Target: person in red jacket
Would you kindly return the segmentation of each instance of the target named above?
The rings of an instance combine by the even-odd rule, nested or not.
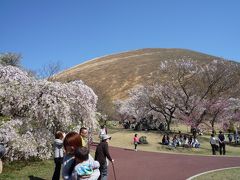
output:
[[[102,140],[98,146],[97,146],[95,154],[95,160],[99,162],[100,164],[100,169],[99,167],[100,173],[100,178],[99,176],[98,180],[107,180],[108,172],[108,160],[112,162],[113,164],[114,160],[111,157],[109,152],[108,143],[111,138],[111,137],[107,135],[103,135],[102,138]]]
[[[137,134],[135,134],[133,139],[134,145],[134,150],[137,151],[137,146],[139,143],[139,137],[138,139]]]

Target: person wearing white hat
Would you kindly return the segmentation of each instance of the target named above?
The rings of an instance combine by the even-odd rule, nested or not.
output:
[[[95,160],[97,160],[100,164],[100,169],[99,167],[100,173],[100,175],[99,180],[107,180],[108,172],[107,167],[108,169],[108,160],[112,162],[113,164],[114,160],[111,157],[109,152],[108,143],[111,138],[111,136],[105,134],[105,135],[102,136],[102,140],[98,146],[97,146],[95,154]]]

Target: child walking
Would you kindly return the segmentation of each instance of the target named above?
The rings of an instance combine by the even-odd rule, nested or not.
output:
[[[137,151],[137,146],[139,143],[139,138],[137,136],[139,135],[135,134],[134,137],[133,142],[134,140],[134,146],[135,146],[134,150]]]
[[[53,180],[59,180],[60,178],[61,165],[63,162],[63,140],[64,136],[63,132],[59,131],[58,132],[57,131],[55,135],[54,146],[54,156],[55,168],[54,173],[52,179]]]

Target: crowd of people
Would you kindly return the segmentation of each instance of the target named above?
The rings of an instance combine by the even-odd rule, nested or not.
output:
[[[191,148],[199,148],[200,146],[200,144],[196,137],[196,135],[190,135],[186,134],[182,135],[181,131],[179,131],[178,135],[173,135],[172,139],[171,140],[168,134],[163,135],[162,142],[163,145],[165,145],[176,148],[177,146]],[[227,142],[224,133],[220,130],[218,135],[216,137],[216,133],[217,132],[213,131],[210,137],[210,142],[209,140],[211,147],[213,156],[217,154],[215,153],[219,151],[220,156],[221,155],[225,155],[226,153],[226,144]],[[234,134],[228,133],[227,138],[228,136],[228,143],[229,145],[233,144],[234,145],[238,145],[239,143],[239,135],[237,131],[233,133]]]
[[[175,147],[176,149],[177,146],[189,148],[191,147],[195,148],[199,148],[200,146],[200,144],[196,137],[197,136],[190,136],[186,134],[183,135],[180,130],[178,134],[179,135],[174,135],[171,140],[168,134],[164,135],[163,134],[162,143],[163,145],[167,145],[173,147]]]
[[[65,135],[64,133],[59,131],[55,134],[54,147],[54,155],[55,169],[52,178],[54,180],[59,180],[61,175],[64,180],[82,180],[80,179],[89,180],[107,180],[108,172],[108,161],[113,163],[114,161],[110,155],[108,147],[108,143],[112,136],[107,135],[107,130],[103,125],[99,136],[101,140],[96,149],[95,154],[95,158],[92,157],[89,152],[89,147],[87,142],[88,136],[88,132],[87,128],[83,127],[80,129],[79,133],[75,132],[70,132]]]

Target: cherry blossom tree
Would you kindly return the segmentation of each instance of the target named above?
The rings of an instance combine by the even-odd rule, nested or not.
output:
[[[130,117],[134,117],[134,120],[136,120],[136,122],[140,122],[144,123],[143,119],[144,120],[147,121],[149,127],[152,123],[156,124],[160,124],[160,122],[165,121],[167,125],[167,130],[170,130],[170,126],[172,122],[172,120],[175,118],[174,114],[177,108],[177,105],[175,99],[176,95],[174,95],[173,88],[169,87],[171,86],[166,84],[165,85],[155,84],[156,85],[143,86],[139,86],[131,90],[129,94],[129,98],[124,101],[120,102],[119,114],[121,114],[124,119],[130,119]],[[156,122],[152,122],[154,117]]]
[[[127,100],[122,101],[121,111],[124,118],[133,116],[137,120],[144,118],[144,115],[155,113],[156,114],[160,114],[167,124],[169,130],[173,119],[176,118],[189,125],[196,128],[201,124],[206,123],[204,124],[210,123],[213,129],[215,123],[228,119],[227,116],[228,99],[236,96],[240,81],[239,80],[239,72],[240,66],[235,63],[223,61],[224,60],[215,60],[209,63],[201,64],[201,65],[194,60],[186,58],[186,59],[167,61],[163,61],[160,66],[161,73],[164,77],[164,71],[171,75],[170,80],[164,83],[152,85],[134,89]]]
[[[161,85],[160,84],[156,84],[152,86],[148,86],[148,90],[149,102],[148,104],[153,111],[157,113],[160,113],[164,119],[167,125],[167,130],[170,131],[170,125],[171,125],[173,120],[175,117],[175,112],[177,109],[177,98],[175,90],[172,85],[173,84],[170,83]]]
[[[208,100],[206,104],[207,114],[207,118],[208,118],[212,128],[212,130],[215,130],[215,124],[221,122],[222,125],[227,119],[229,122],[228,115],[228,108],[230,104],[229,105],[228,99],[226,99],[219,97],[221,98],[211,99],[213,100]]]
[[[159,114],[152,110],[152,109],[149,105],[149,93],[147,87],[142,86],[138,86],[129,91],[129,98],[125,100],[120,100],[115,102],[115,106],[118,114],[120,118],[124,123],[125,125],[127,122],[127,127],[132,124],[134,125],[136,129],[143,129],[141,128],[148,129],[156,129],[159,127],[160,121]]]
[[[29,77],[27,73],[15,67],[9,66],[0,66],[0,115],[11,117],[10,120],[1,124],[0,129],[0,134],[7,146],[7,156],[10,160],[25,159],[33,157],[37,157],[41,159],[45,159],[50,157],[52,152],[52,142],[55,132],[59,130],[66,132],[73,130],[79,131],[80,126],[83,126],[96,129],[97,123],[95,116],[97,97],[91,88],[87,86],[81,81],[76,81],[64,84],[59,82],[51,82],[44,80],[37,80],[31,77]]]
[[[230,98],[229,101],[229,105],[227,109],[229,117],[229,119],[234,123],[240,123],[240,99],[238,98]]]
[[[172,63],[166,63],[161,65],[160,68],[163,72],[167,70],[173,72],[170,73],[173,84],[173,86],[175,89],[178,100],[178,109],[180,119],[189,124],[189,122],[192,126],[196,127],[205,121],[206,121],[207,110],[206,106],[205,106],[207,102],[212,102],[221,97],[229,98],[233,94],[232,91],[239,82],[239,65],[236,65],[236,63],[227,62],[219,60],[215,60],[210,63],[201,66],[191,59],[187,60],[172,61]]]
[[[133,89],[129,91],[129,98],[125,100],[119,100],[115,102],[115,104],[116,110],[120,117],[122,121],[132,118],[138,122],[142,119],[146,117],[150,110],[150,109],[147,105],[148,100],[148,96],[146,92],[147,89],[143,86],[138,86]]]

